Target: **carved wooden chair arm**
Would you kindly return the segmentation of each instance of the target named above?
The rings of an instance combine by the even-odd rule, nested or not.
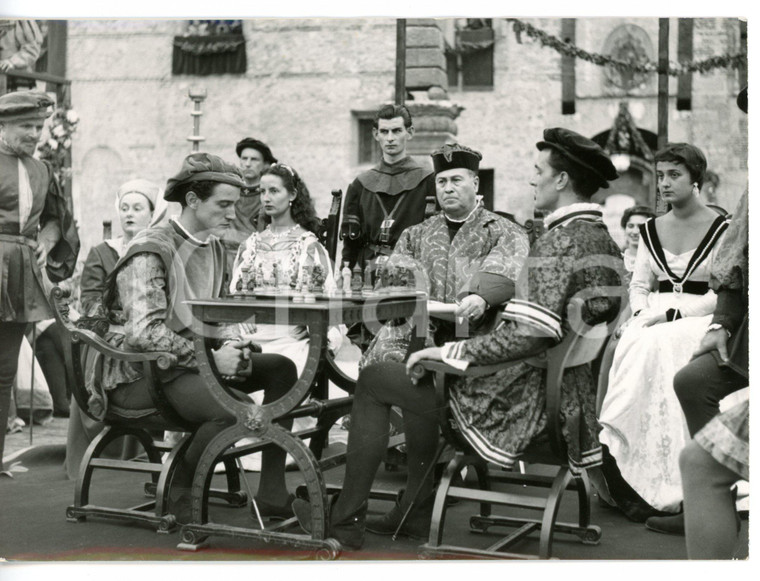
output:
[[[522,361],[523,359],[519,360],[490,365],[470,365],[467,369],[463,370],[459,369],[441,361],[437,361],[423,360],[414,365],[412,369],[411,377],[415,379],[420,379],[428,372],[467,377],[475,377],[493,374],[504,369],[511,367]]]
[[[94,332],[86,329],[75,329],[71,331],[71,337],[73,341],[79,341],[93,348],[107,356],[115,360],[138,363],[155,361],[159,369],[166,370],[171,369],[177,365],[178,361],[177,357],[173,354],[168,352],[128,352],[113,347]]]

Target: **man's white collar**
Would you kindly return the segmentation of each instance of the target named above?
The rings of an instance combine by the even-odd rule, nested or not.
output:
[[[476,205],[466,217],[462,219],[456,219],[449,217],[451,216],[446,215],[445,211],[444,210],[444,215],[447,221],[454,223],[463,223],[467,221],[476,211],[480,206],[481,205],[476,203]]]
[[[203,241],[193,235],[177,220],[172,219],[171,222],[175,224],[190,241],[200,246],[208,245],[209,241],[207,240]]]
[[[576,216],[588,219],[601,219],[602,215],[602,206],[595,203],[583,202],[579,202],[559,208],[546,216],[544,220],[547,230],[559,225],[569,223],[570,219]]]

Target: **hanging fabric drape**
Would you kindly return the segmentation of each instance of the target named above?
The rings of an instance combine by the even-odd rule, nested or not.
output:
[[[244,35],[238,34],[224,34],[226,35],[188,36],[179,36],[174,38],[172,71],[174,75],[184,74],[198,75],[235,74],[245,74],[247,65]]]

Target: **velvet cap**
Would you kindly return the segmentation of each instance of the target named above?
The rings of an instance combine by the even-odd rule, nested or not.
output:
[[[39,91],[20,91],[13,92],[0,96],[0,121],[44,120],[52,114],[52,110],[48,109],[54,105],[54,101],[48,97],[48,95]]]
[[[250,137],[246,137],[237,143],[235,150],[238,157],[239,157],[244,149],[249,148],[255,149],[261,153],[265,162],[270,164],[277,163],[277,159],[273,155],[269,147],[262,141]]]
[[[206,153],[196,152],[186,157],[178,174],[168,180],[164,195],[165,200],[178,202],[175,193],[177,186],[191,182],[208,181],[222,183],[241,188],[247,187],[241,173],[237,167],[226,162],[217,156]]]
[[[595,142],[571,130],[563,128],[550,128],[543,131],[543,140],[536,144],[537,149],[541,151],[547,148],[551,148],[563,155],[569,160],[595,176],[599,181],[600,188],[609,188],[609,181],[619,178],[618,174],[607,153]]]
[[[463,168],[471,170],[477,173],[479,169],[479,163],[482,158],[481,153],[465,146],[454,143],[445,145],[431,154],[433,162],[434,170],[436,174],[447,170]]]

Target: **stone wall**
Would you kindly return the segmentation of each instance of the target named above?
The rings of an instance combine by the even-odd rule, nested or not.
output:
[[[74,152],[74,190],[76,210],[85,250],[101,239],[102,219],[113,219],[115,233],[119,233],[114,204],[115,191],[124,180],[139,176],[165,183],[192,149],[186,137],[192,134],[191,103],[187,95],[191,86],[205,87],[209,95],[203,105],[201,133],[207,139],[200,148],[235,162],[234,144],[244,136],[253,136],[267,142],[277,158],[300,171],[315,200],[319,214],[325,215],[329,209],[331,188],[345,188],[359,170],[357,163],[357,131],[351,110],[376,109],[380,103],[392,102],[395,59],[395,20],[383,19],[323,20],[319,19],[245,20],[248,70],[245,76],[224,75],[211,77],[172,76],[172,38],[183,30],[184,22],[171,20],[99,21],[73,21],[69,22],[68,74],[72,81],[73,105],[81,117]]]
[[[207,139],[201,148],[235,162],[234,144],[245,135],[265,140],[279,159],[296,167],[308,185],[322,216],[328,212],[331,188],[345,188],[362,167],[357,165],[358,133],[352,111],[370,111],[392,100],[395,69],[395,19],[268,19],[244,21],[248,66],[246,75],[205,77],[172,76],[172,38],[184,29],[182,20],[69,21],[68,59],[74,106],[82,118],[74,147],[75,202],[85,248],[100,240],[102,219],[116,220],[113,197],[120,183],[137,175],[164,183],[191,149],[186,137],[192,133],[190,86],[207,88],[201,132]],[[510,25],[503,19],[495,19],[494,90],[462,91],[449,87],[449,103],[465,108],[456,120],[459,141],[483,152],[482,167],[495,170],[495,208],[513,213],[522,221],[533,213],[532,177],[536,143],[545,127],[564,126],[591,137],[610,128],[621,98],[606,91],[601,68],[579,61],[576,67],[576,114],[561,114],[561,56],[524,35],[519,44]],[[735,70],[694,75],[692,111],[675,111],[676,79],[671,79],[670,139],[693,142],[705,150],[709,165],[721,175],[718,200],[731,211],[745,186],[747,177],[747,120],[733,103],[739,88]],[[694,28],[694,59],[737,51],[739,25],[737,19],[697,19]],[[578,19],[575,43],[591,52],[601,52],[607,36],[620,24],[632,23],[646,31],[656,51],[658,24],[655,18],[615,19]],[[656,79],[628,100],[637,127],[657,133]],[[557,17],[528,20],[549,33],[560,35],[561,21]],[[671,56],[676,54],[677,20],[671,20]]]
[[[610,129],[621,98],[604,93],[601,68],[583,61],[576,61],[576,114],[561,115],[561,56],[524,35],[519,44],[511,27],[504,19],[494,19],[496,42],[494,58],[494,91],[459,91],[449,86],[450,100],[465,108],[457,120],[459,141],[481,150],[484,155],[482,167],[495,169],[495,208],[513,213],[522,220],[532,215],[533,194],[528,182],[532,176],[536,141],[540,140],[543,127],[563,126],[590,137]],[[747,184],[747,117],[736,107],[735,97],[740,89],[737,71],[720,70],[707,74],[693,74],[692,111],[676,111],[675,102],[677,83],[674,77],[670,82],[669,140],[691,142],[703,149],[710,167],[721,176],[721,184],[717,193],[718,201],[731,212]],[[738,21],[734,19],[696,19],[694,29],[694,60],[703,59],[713,55],[738,52]],[[619,25],[630,22],[645,29],[657,51],[658,23],[657,18],[595,18],[576,20],[576,44],[590,52],[601,52],[605,38]],[[639,128],[657,133],[657,77],[652,74],[653,80],[639,96],[627,97],[634,120]],[[553,35],[561,36],[561,20],[554,18],[525,20]],[[677,20],[671,19],[670,48],[671,60],[676,60]]]

